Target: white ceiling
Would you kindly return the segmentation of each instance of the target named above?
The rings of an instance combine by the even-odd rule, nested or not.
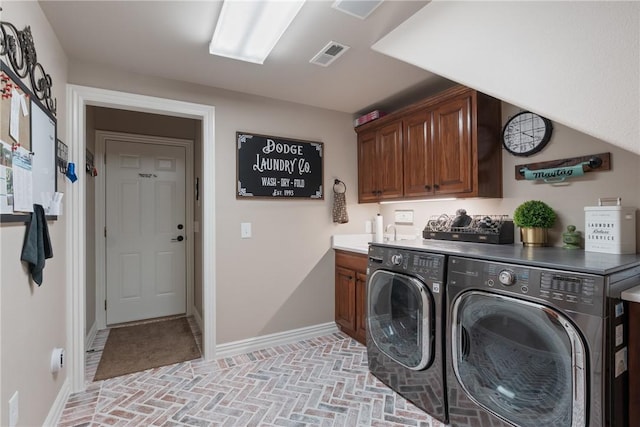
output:
[[[375,108],[392,109],[403,103],[410,102],[448,87],[452,82],[422,69],[371,50],[373,44],[427,4],[428,0],[386,0],[365,21],[331,8],[333,0],[308,0],[263,65],[242,62],[208,54],[208,48],[222,1],[70,1],[40,0],[41,6],[70,60],[100,64],[127,71],[210,86],[356,114],[363,113]],[[331,40],[348,45],[350,49],[327,68],[308,63],[310,59]]]

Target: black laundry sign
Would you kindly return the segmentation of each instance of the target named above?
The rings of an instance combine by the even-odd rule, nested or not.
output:
[[[255,197],[282,198],[298,198],[323,199],[323,143],[285,139],[277,137],[250,134],[243,132],[237,132],[237,193],[236,198]]]

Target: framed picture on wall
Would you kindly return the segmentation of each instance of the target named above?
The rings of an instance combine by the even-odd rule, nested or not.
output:
[[[237,165],[236,198],[240,199],[263,198],[288,199],[307,199],[324,200],[323,183],[323,157],[324,145],[320,142],[305,141],[253,134],[245,132],[236,132],[237,154]]]

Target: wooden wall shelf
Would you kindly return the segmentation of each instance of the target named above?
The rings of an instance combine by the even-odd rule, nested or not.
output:
[[[611,170],[611,153],[599,153],[601,154],[596,154],[541,162],[516,165],[515,168],[515,180],[526,180],[522,170],[526,168],[532,171],[555,168],[570,167],[578,165],[584,162],[588,162],[593,159],[599,158],[601,162],[598,166],[593,167],[587,166],[583,166],[584,173]]]

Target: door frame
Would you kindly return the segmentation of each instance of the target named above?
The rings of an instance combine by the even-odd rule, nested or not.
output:
[[[127,143],[131,142],[135,143],[171,146],[185,148],[185,163],[185,236],[188,243],[185,248],[186,261],[186,315],[194,315],[194,246],[193,209],[194,203],[193,140],[124,133],[111,131],[95,130],[95,151],[94,156],[96,165],[105,165],[107,140]],[[106,238],[104,232],[106,225],[106,167],[104,167],[105,172],[98,174],[96,182],[95,211],[95,244],[96,322],[97,330],[106,328],[106,311],[103,306],[107,298],[106,291]],[[200,327],[202,328],[201,319],[197,319]]]
[[[70,161],[80,162],[86,158],[86,107],[90,105],[197,119],[202,120],[202,187],[208,191],[202,193],[202,215],[207,221],[202,221],[201,228],[203,242],[202,255],[207,262],[202,263],[203,296],[202,319],[203,323],[202,338],[203,359],[211,361],[215,358],[216,257],[215,176],[215,107],[207,105],[90,87],[66,84],[66,132]],[[72,393],[85,390],[84,366],[85,362],[86,257],[85,246],[86,201],[85,192],[85,180],[81,178],[76,183],[67,185],[66,200],[67,207],[66,236],[66,325],[68,354],[67,373]]]

